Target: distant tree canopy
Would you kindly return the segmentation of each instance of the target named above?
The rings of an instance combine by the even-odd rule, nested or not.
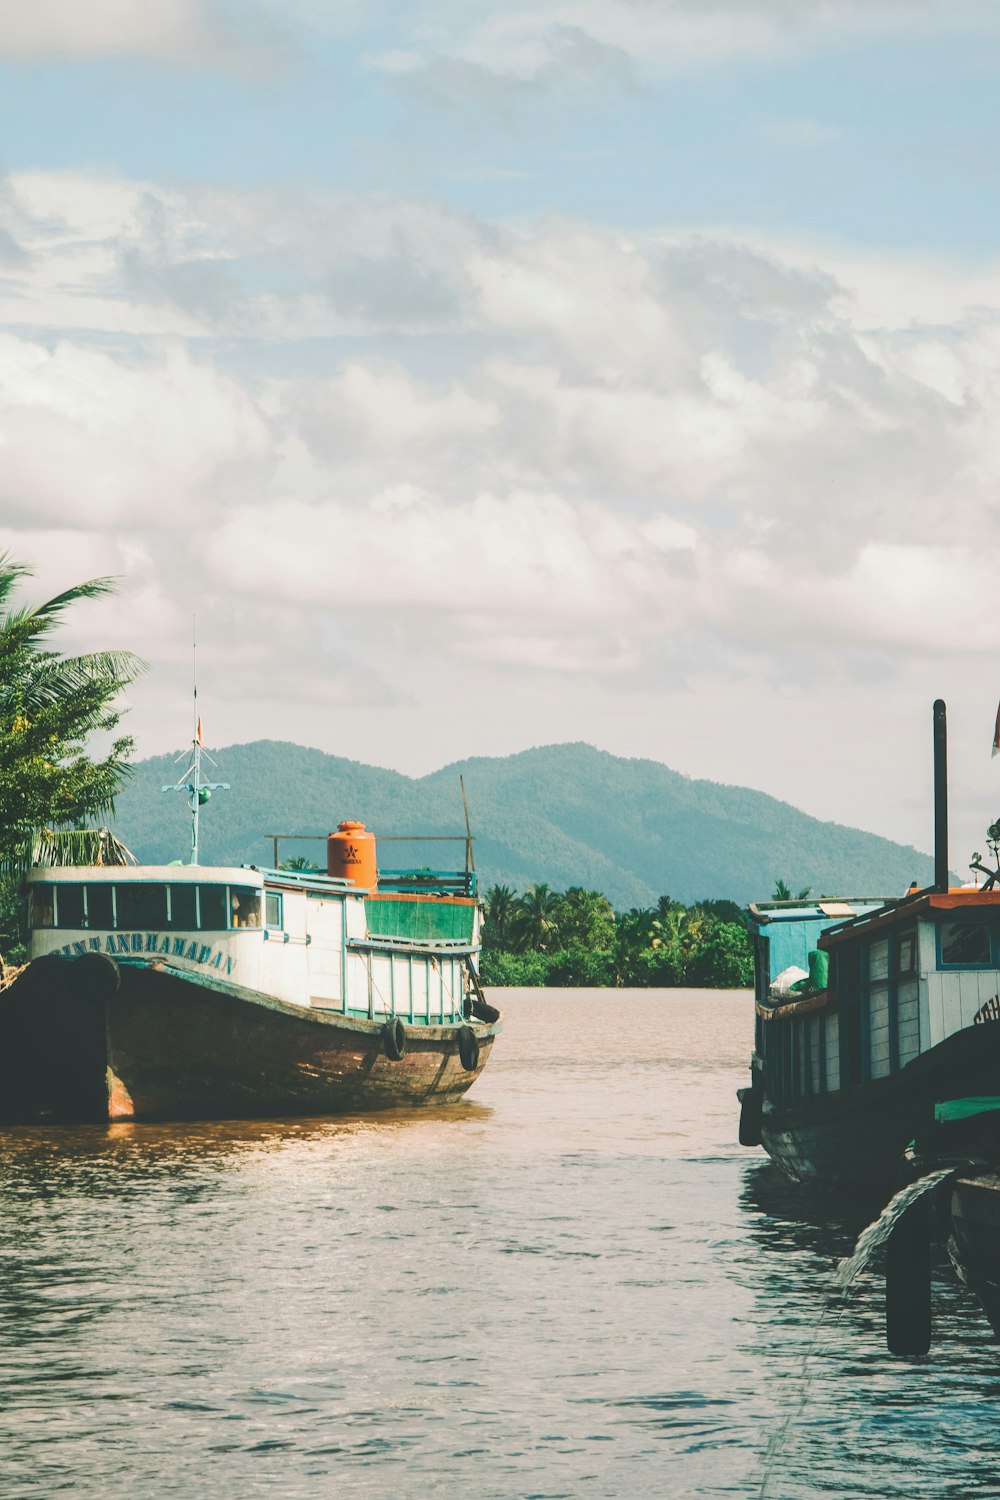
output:
[[[105,652],[67,658],[46,647],[47,636],[72,604],[112,593],[117,585],[109,578],[94,579],[74,587],[40,605],[14,607],[12,600],[20,582],[32,572],[5,554],[0,555],[0,951],[14,959],[22,938],[19,887],[36,835],[45,827],[76,828],[111,816],[116,795],[128,773],[133,743],[129,737],[116,737],[104,757],[93,757],[86,748],[91,735],[114,733],[122,713],[115,703],[121,692],[145,667],[129,652]]]
[[[688,908],[664,895],[654,908],[634,908],[618,914],[600,892],[573,887],[560,894],[539,883],[520,895],[507,885],[494,885],[485,895],[481,976],[485,984],[502,985],[747,987],[752,983],[752,951],[741,908],[729,900],[705,900]]]
[[[775,884],[772,899],[776,901],[805,900],[811,895],[811,888],[807,886],[799,890],[794,899],[790,888],[783,879],[777,878]]]

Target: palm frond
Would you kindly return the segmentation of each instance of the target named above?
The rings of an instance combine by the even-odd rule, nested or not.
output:
[[[96,686],[108,692],[122,689],[147,670],[149,664],[128,651],[113,651],[68,658],[56,658],[43,664],[35,675],[25,696],[38,703],[52,702]]]
[[[0,605],[12,593],[22,579],[31,576],[33,570],[29,567],[14,561],[9,552],[1,552],[0,557]]]
[[[103,597],[116,592],[119,580],[109,576],[96,578],[74,586],[57,595],[34,609],[38,616],[48,618],[58,615],[70,605],[81,600]]]
[[[106,828],[59,831],[46,828],[38,831],[31,842],[30,865],[42,867],[90,866],[117,866],[134,865],[139,862],[129,849]]]

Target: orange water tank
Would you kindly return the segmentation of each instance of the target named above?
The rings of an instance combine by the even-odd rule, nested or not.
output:
[[[363,822],[345,821],[338,824],[338,831],[329,835],[327,840],[328,862],[328,875],[353,882],[356,886],[368,890],[375,889],[377,882],[376,839],[373,832],[366,830]]]

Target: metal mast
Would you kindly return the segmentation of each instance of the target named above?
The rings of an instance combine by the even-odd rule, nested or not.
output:
[[[196,652],[196,622],[193,621],[193,730],[191,759],[185,772],[177,783],[160,787],[162,792],[182,791],[188,793],[192,822],[190,863],[196,866],[199,862],[199,810],[209,799],[213,790],[230,789],[229,783],[213,783],[202,780],[202,768],[203,736],[198,708]],[[214,765],[212,757],[206,753],[205,758]]]

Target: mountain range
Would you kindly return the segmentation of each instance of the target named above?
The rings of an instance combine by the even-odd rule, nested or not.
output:
[[[934,879],[931,857],[882,837],[817,819],[759,791],[689,778],[653,761],[617,757],[582,743],[550,745],[503,757],[467,759],[418,778],[288,743],[265,740],[211,751],[214,764],[203,763],[203,779],[230,783],[231,791],[216,791],[200,813],[200,861],[205,864],[272,864],[274,834],[326,835],[343,819],[359,819],[379,835],[455,835],[462,841],[465,827],[459,777],[464,777],[481,883],[504,884],[522,891],[538,881],[557,889],[579,886],[604,892],[618,910],[653,904],[663,894],[688,904],[703,898],[769,899],[778,879],[821,895],[894,895]],[[118,802],[115,831],[143,863],[167,863],[190,858],[190,813],[184,792],[160,790],[182,777],[187,762],[181,753],[140,761]],[[379,862],[387,868],[460,867],[465,859],[462,844],[382,844]],[[325,868],[323,843],[288,840],[280,845],[280,859],[301,855]]]

